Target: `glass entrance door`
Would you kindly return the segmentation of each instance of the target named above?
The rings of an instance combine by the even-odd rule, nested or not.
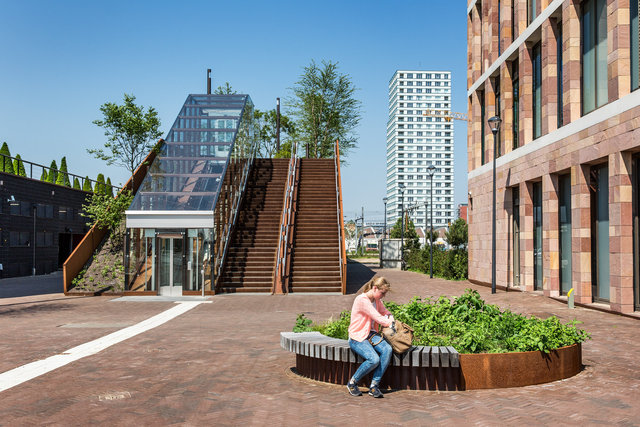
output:
[[[571,206],[571,186],[570,175],[563,175],[559,177],[559,193],[558,197],[559,203],[559,229],[560,275],[560,291],[561,295],[567,295],[572,286],[572,237]]]
[[[184,277],[184,241],[182,235],[158,235],[158,271],[157,273],[159,294],[165,296],[181,296]]]

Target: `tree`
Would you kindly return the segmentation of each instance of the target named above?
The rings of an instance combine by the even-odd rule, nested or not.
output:
[[[106,161],[108,165],[114,164],[125,167],[132,177],[136,168],[156,145],[156,141],[162,133],[159,131],[160,123],[156,110],[152,107],[145,108],[135,104],[135,96],[124,94],[124,105],[107,102],[100,107],[104,119],[92,121],[98,126],[104,128],[107,139],[104,149],[89,149],[88,152],[97,158]]]
[[[273,109],[266,111],[261,111],[256,109],[254,113],[254,117],[258,128],[257,132],[259,144],[258,149],[258,157],[266,158],[279,157],[290,157],[292,141],[296,134],[295,126],[293,120],[282,113],[280,117],[281,142],[279,151],[277,148],[277,111]]]
[[[439,238],[439,234],[435,230],[428,228],[430,227],[425,227],[426,242],[434,242]]]
[[[0,155],[2,155],[2,167],[1,171],[7,173],[14,174],[14,170],[12,161],[10,157],[11,157],[10,151],[6,142],[3,142],[2,146],[0,149]]]
[[[417,233],[415,229],[415,225],[411,219],[406,219],[405,223],[404,240],[404,245],[406,249],[411,250],[420,248],[419,238]],[[390,237],[397,239],[401,238],[401,233],[402,227],[401,222],[401,218],[398,219],[392,228],[390,232]]]
[[[45,166],[44,168],[43,166],[42,174],[40,180],[44,182],[48,182],[48,177]]]
[[[74,177],[73,188],[78,190],[82,190],[81,189],[80,183],[77,177]]]
[[[89,176],[86,176],[83,183],[82,190],[85,191],[89,192],[93,192],[93,188],[92,187],[91,182],[88,177]]]
[[[448,230],[445,234],[446,241],[453,247],[457,249],[466,249],[468,242],[468,226],[465,220],[461,218],[457,218],[451,225]]]
[[[106,182],[105,189],[105,194],[110,195],[108,196],[114,197],[113,188],[110,178],[111,177],[108,177]]]
[[[61,165],[55,181],[55,183],[59,185],[63,185],[69,187],[71,186],[70,181],[68,175],[66,157],[61,158]]]
[[[84,213],[82,215],[90,219],[89,226],[96,226],[106,229],[111,233],[112,239],[117,242],[120,242],[124,236],[125,229],[120,227],[126,210],[130,205],[133,199],[133,195],[128,189],[124,189],[116,198],[112,197],[107,194],[102,194],[94,193],[88,200],[88,204],[83,205]]]
[[[14,160],[14,161],[13,165],[14,173],[19,176],[26,177],[26,173],[23,162],[22,163],[21,156],[17,154]]]
[[[356,89],[349,75],[338,73],[338,62],[323,61],[320,67],[313,60],[310,65],[304,68],[303,73],[292,89],[293,97],[287,101],[296,120],[296,127],[306,152],[306,157],[321,158],[333,157],[335,140],[339,139],[339,147],[341,156],[346,157],[349,151],[356,146],[357,138],[354,131],[360,120],[360,114],[361,102],[354,97]]]
[[[229,82],[225,82],[225,86],[219,86],[214,90],[213,94],[222,95],[233,94],[237,94],[237,91],[234,91],[231,86]]]
[[[97,175],[96,182],[94,192],[95,193],[99,195],[104,195],[105,193],[105,183],[104,176],[101,172]]]
[[[55,183],[57,179],[57,175],[58,169],[57,164],[55,160],[53,160],[50,165],[50,167],[48,175],[48,182],[53,183]]]

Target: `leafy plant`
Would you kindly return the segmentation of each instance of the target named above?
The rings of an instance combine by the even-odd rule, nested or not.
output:
[[[97,225],[100,227],[108,229],[112,234],[117,231],[124,217],[124,212],[131,204],[133,196],[129,190],[125,189],[118,196],[114,198],[106,194],[101,194],[95,193],[88,199],[90,203],[83,205],[84,212],[83,216],[88,217],[91,221],[87,224],[91,226]]]
[[[583,342],[590,338],[590,334],[576,326],[581,322],[573,321],[563,325],[555,315],[543,320],[533,316],[527,317],[486,303],[476,290],[467,289],[465,293],[451,301],[448,297],[442,296],[435,300],[428,298],[424,300],[415,296],[409,303],[401,305],[387,301],[385,305],[395,318],[408,324],[415,330],[413,345],[436,346],[453,346],[459,353],[495,353],[525,351],[541,351],[546,353],[561,347]],[[349,312],[343,312],[338,320],[329,319],[327,322],[315,325],[301,313],[296,320],[295,332],[314,330],[333,337],[347,339],[350,316]]]

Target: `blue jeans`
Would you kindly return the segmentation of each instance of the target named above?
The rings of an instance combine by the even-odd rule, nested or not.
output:
[[[356,341],[352,339],[348,340],[350,347],[353,351],[365,359],[352,377],[357,385],[362,378],[370,372],[375,369],[373,373],[372,383],[379,384],[381,379],[387,368],[390,362],[392,353],[392,347],[379,335],[372,333],[368,337],[372,337],[373,342],[378,344],[373,347],[367,338],[361,342]]]

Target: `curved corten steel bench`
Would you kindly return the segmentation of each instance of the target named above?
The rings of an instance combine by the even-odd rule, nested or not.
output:
[[[567,378],[577,374],[582,368],[580,343],[552,351],[548,354],[538,351],[483,354],[460,354],[452,347],[435,347],[421,346],[413,347],[402,356],[394,354],[390,365],[382,379],[382,386],[397,389],[432,390],[463,390],[512,387],[540,384]],[[281,332],[281,347],[296,354],[296,369],[298,374],[316,380],[338,384],[346,384],[356,370],[363,359],[351,351],[347,341],[324,336],[318,332]],[[371,374],[363,379],[363,384],[367,385],[371,378]]]
[[[390,365],[382,379],[382,386],[397,389],[451,390],[462,390],[460,365],[458,352],[452,347],[433,347],[415,346],[400,356],[394,354]],[[363,360],[350,349],[347,341],[325,336],[317,332],[305,332],[301,333],[287,332],[281,332],[281,347],[296,354],[296,370],[300,375],[317,380],[337,384],[346,384]],[[370,383],[371,373],[362,381],[365,385]]]

